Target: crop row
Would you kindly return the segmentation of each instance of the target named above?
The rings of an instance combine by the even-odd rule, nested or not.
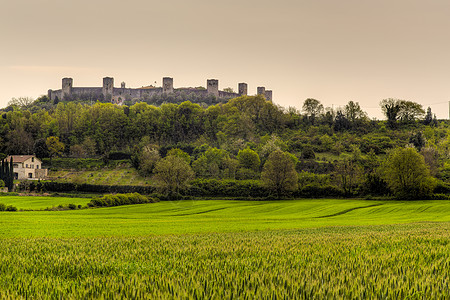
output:
[[[303,298],[314,299],[335,298],[362,299],[397,298],[443,299],[450,294],[450,224],[446,223],[362,227],[343,227],[316,229],[162,236],[95,238],[24,238],[0,239],[0,298],[7,298],[139,298],[244,298]]]

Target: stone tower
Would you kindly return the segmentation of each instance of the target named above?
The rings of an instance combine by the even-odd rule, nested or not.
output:
[[[103,88],[102,92],[105,99],[106,100],[108,100],[112,98],[114,89],[114,78],[110,77],[104,77],[103,80]]]
[[[172,93],[174,92],[173,83],[173,78],[167,77],[163,77],[163,93],[166,94]]]
[[[257,87],[257,95],[261,95],[265,97],[266,96],[265,93],[265,87]]]
[[[238,92],[240,96],[244,96],[248,95],[248,87],[247,83],[239,83],[238,86]]]
[[[217,99],[219,96],[219,91],[218,84],[218,80],[214,79],[208,79],[207,82],[207,94],[213,94]]]
[[[272,90],[266,90],[265,92],[265,96],[266,100],[271,101],[272,101]]]
[[[66,99],[64,98],[69,97],[72,95],[73,79],[71,78],[63,78],[62,81],[62,99]]]
[[[124,89],[126,88],[126,83],[125,82],[121,82],[121,88]]]

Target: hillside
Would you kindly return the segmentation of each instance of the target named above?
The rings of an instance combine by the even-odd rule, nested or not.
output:
[[[317,194],[323,195],[332,190],[335,195],[358,196],[395,194],[400,197],[430,197],[431,193],[444,194],[449,191],[450,167],[448,160],[450,151],[449,122],[436,120],[429,108],[426,112],[419,104],[409,101],[394,99],[382,100],[380,108],[388,117],[387,121],[370,120],[358,104],[351,101],[341,110],[324,109],[319,100],[305,99],[302,112],[292,108],[285,109],[265,100],[263,96],[243,96],[224,103],[205,107],[187,101],[180,104],[167,103],[157,107],[143,102],[128,106],[99,103],[88,105],[75,102],[61,103],[49,109],[39,107],[39,103],[22,106],[11,107],[4,111],[0,120],[0,152],[11,154],[34,154],[43,159],[50,170],[51,179],[64,182],[117,185],[149,185],[157,171],[156,166],[172,156],[184,159],[196,180],[260,180],[261,185],[267,184],[267,180],[262,180],[265,166],[273,152],[280,151],[291,157],[298,180],[276,192],[288,194],[305,188],[317,190]],[[391,184],[392,180],[387,178],[385,161],[391,159],[395,149],[405,149],[411,146],[417,155],[419,167],[427,178],[438,179],[424,184],[411,184],[421,189],[402,196]],[[58,165],[58,157],[65,163]]]

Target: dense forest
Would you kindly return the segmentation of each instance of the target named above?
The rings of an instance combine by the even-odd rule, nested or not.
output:
[[[51,103],[44,96],[34,101],[27,99],[13,99],[7,108],[0,110],[0,152],[7,154],[36,154],[39,158],[54,157],[89,158],[118,156],[129,159],[132,166],[144,176],[154,176],[155,182],[175,187],[178,194],[184,187],[178,183],[164,183],[163,172],[170,172],[170,166],[186,163],[180,172],[187,172],[184,180],[203,179],[232,180],[256,180],[278,195],[292,193],[306,187],[328,188],[338,190],[344,195],[395,195],[401,198],[431,197],[433,193],[445,193],[450,176],[450,167],[448,160],[450,154],[449,123],[445,121],[438,121],[429,108],[425,112],[421,105],[410,101],[395,99],[386,99],[380,102],[380,108],[386,116],[386,121],[371,120],[356,102],[349,101],[344,108],[337,110],[326,108],[316,99],[305,99],[301,112],[293,107],[285,108],[276,105],[260,96],[245,96],[222,103],[206,107],[186,101],[179,104],[167,103],[155,106],[142,102],[128,106],[97,102],[91,105],[74,101]],[[404,169],[396,170],[389,168],[393,164]],[[280,174],[286,174],[285,178],[278,178]],[[414,162],[405,166],[404,161]]]

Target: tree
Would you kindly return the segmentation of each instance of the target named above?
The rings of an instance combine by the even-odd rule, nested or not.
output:
[[[424,157],[424,160],[428,167],[432,176],[436,176],[438,174],[439,164],[439,154],[436,148],[430,147],[424,147],[420,150],[420,154]]]
[[[298,186],[298,175],[295,169],[295,165],[289,153],[284,152],[280,150],[276,150],[270,154],[264,166],[263,171],[261,175],[262,184],[273,192],[278,196],[280,196],[287,192],[296,190]]]
[[[419,154],[415,148],[397,148],[390,151],[386,160],[383,166],[383,176],[389,187],[396,197],[400,199],[417,199],[430,196],[434,188],[435,184],[434,179],[430,176],[430,172],[422,155]]]
[[[158,189],[167,195],[170,195],[178,197],[180,193],[188,187],[188,182],[194,178],[194,173],[188,163],[182,158],[177,156],[169,155],[157,162],[154,171],[154,179]]]
[[[7,143],[7,149],[8,153],[13,154],[32,154],[33,150],[34,142],[32,137],[30,133],[20,127],[8,132],[7,137],[8,142]]]
[[[413,122],[417,119],[423,116],[425,112],[423,109],[422,105],[415,102],[403,100],[400,103],[400,110],[398,115],[401,121],[406,123],[409,122]]]
[[[253,170],[254,171],[258,171],[259,168],[261,163],[259,155],[253,150],[248,148],[247,149],[241,150],[238,153],[237,158],[239,161],[240,166],[244,168]]]
[[[418,131],[418,132],[410,136],[409,143],[413,144],[415,148],[419,151],[425,146],[426,142],[424,137],[421,131]]]
[[[135,148],[135,152],[132,156],[132,161],[134,165],[139,172],[143,176],[148,176],[152,174],[154,170],[156,164],[161,158],[159,152],[159,146],[154,144],[150,144],[148,137],[144,137],[139,145]]]
[[[368,119],[366,112],[363,111],[360,106],[358,102],[349,101],[347,105],[345,107],[345,114],[346,118],[350,123],[353,128],[360,126],[362,123]]]
[[[49,153],[50,159],[54,157],[55,156],[61,155],[64,150],[64,145],[63,143],[59,141],[59,137],[53,136],[51,136],[46,139],[46,143]]]
[[[430,107],[428,107],[427,110],[426,115],[423,122],[425,126],[426,125],[430,125],[432,123],[433,119],[433,115]]]
[[[167,152],[167,156],[169,156],[170,155],[179,157],[183,159],[189,164],[190,164],[191,160],[191,158],[189,154],[180,149],[176,148],[172,148]]]
[[[202,154],[200,156],[197,160],[192,163],[192,167],[193,167],[197,175],[201,177],[206,177],[219,178],[223,176],[224,170],[227,170],[226,162],[229,157],[228,153],[222,149],[213,148],[209,148]]]
[[[17,98],[13,98],[8,102],[8,106],[15,106],[21,108],[28,108],[32,105],[35,100],[33,98],[27,97],[19,97]]]
[[[363,173],[362,167],[353,159],[344,159],[335,164],[335,175],[339,184],[344,191],[346,195],[350,195],[358,186],[362,182],[361,178]]]
[[[401,121],[406,123],[414,121],[425,113],[421,105],[417,103],[411,101],[396,99],[388,98],[390,99],[385,99],[380,102],[381,107],[383,112],[387,118],[389,127],[394,128],[396,127],[397,120],[401,120]]]
[[[344,131],[349,129],[350,127],[350,123],[345,114],[340,110],[339,109],[336,113],[335,119],[334,122],[334,130],[339,131]]]
[[[36,157],[41,159],[44,158],[49,157],[49,153],[47,145],[45,139],[39,139],[35,141],[33,149],[36,156]]]
[[[14,176],[13,161],[12,156],[9,162],[5,159],[0,161],[0,179],[8,189],[8,191],[12,191],[14,186]]]
[[[234,93],[234,89],[230,87],[226,87],[228,88],[224,88],[223,91],[226,92],[230,93]]]
[[[323,113],[324,109],[323,105],[318,100],[310,98],[309,98],[304,101],[302,109],[303,111],[307,116],[311,122],[311,124],[314,124],[315,120],[319,115]]]
[[[388,126],[391,128],[395,128],[398,116],[398,114],[400,110],[400,105],[399,101],[403,101],[401,100],[396,99],[388,98],[390,99],[385,99],[380,102],[380,107],[381,105],[382,111],[386,117],[388,122]]]

